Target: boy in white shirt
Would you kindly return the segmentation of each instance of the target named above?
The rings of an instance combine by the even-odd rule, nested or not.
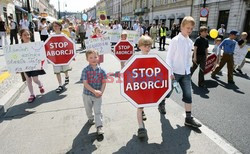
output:
[[[176,80],[180,85],[183,92],[183,96],[182,100],[185,104],[186,117],[185,120],[185,125],[197,128],[198,127],[202,127],[200,126],[202,125],[195,121],[191,115],[192,103],[191,82],[191,73],[190,69],[191,67],[192,53],[192,49],[193,43],[189,36],[191,34],[194,27],[195,23],[194,19],[190,16],[186,16],[183,20],[181,24],[181,31],[178,35],[173,38],[169,45],[166,61],[172,69],[172,73],[171,78]]]

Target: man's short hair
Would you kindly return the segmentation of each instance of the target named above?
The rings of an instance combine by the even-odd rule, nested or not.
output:
[[[194,26],[195,25],[195,21],[193,17],[189,16],[188,16],[184,17],[184,18],[181,23],[181,27],[183,27],[189,23],[193,25]]]
[[[143,46],[151,46],[153,42],[151,38],[148,36],[141,36],[138,42],[138,47]]]
[[[207,33],[208,29],[206,26],[201,26],[200,29],[199,33],[200,31],[200,33],[206,31]]]
[[[95,54],[99,56],[99,54],[97,50],[95,49],[88,49],[86,52],[86,56],[87,60],[90,54]]]

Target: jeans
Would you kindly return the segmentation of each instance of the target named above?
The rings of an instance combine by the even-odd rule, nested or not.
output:
[[[183,96],[182,101],[186,103],[190,104],[192,103],[191,84],[191,74],[187,75],[184,75],[174,74],[175,78],[176,81],[179,82],[180,85],[183,93]],[[170,97],[174,89],[173,85],[172,84],[172,89],[159,105],[160,106],[165,106],[165,99]]]
[[[175,78],[176,81],[179,82],[180,85],[183,93],[183,96],[182,101],[186,103],[191,104],[192,102],[191,86],[191,74],[185,75],[174,74]]]

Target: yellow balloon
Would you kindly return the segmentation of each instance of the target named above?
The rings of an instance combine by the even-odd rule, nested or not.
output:
[[[217,38],[218,34],[218,31],[215,29],[211,29],[209,35],[210,33],[210,37],[214,39]]]

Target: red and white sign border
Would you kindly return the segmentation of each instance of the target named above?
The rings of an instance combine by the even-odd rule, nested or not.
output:
[[[158,106],[160,103],[167,95],[172,89],[171,71],[171,67],[157,55],[134,55],[129,59],[127,64],[125,66],[120,72],[121,73],[123,77],[123,81],[124,81],[124,73],[127,68],[137,59],[142,58],[142,59],[149,58],[155,58],[161,62],[162,64],[163,65],[169,70],[168,77],[169,80],[168,81],[169,88],[168,89],[156,103],[154,102],[153,102],[149,104],[143,104],[139,105],[124,92],[124,83],[125,82],[121,82],[120,87],[120,91],[122,96],[125,98],[133,105],[137,108],[144,107],[151,107]]]
[[[74,42],[67,36],[63,34],[57,34],[55,35],[50,35],[46,40],[44,43],[44,47],[45,49],[45,45],[49,40],[50,38],[55,37],[59,37],[63,36],[67,38],[72,44],[73,42],[73,49],[74,47],[73,51],[74,49],[73,53],[74,51],[74,56],[71,58],[67,64],[54,64],[54,62],[53,62],[47,58],[47,54],[46,57],[46,59],[52,64],[54,65],[52,66],[60,66],[69,65],[73,59],[74,58],[76,57],[76,46]]]
[[[134,48],[133,42],[132,44],[129,40],[119,40],[116,44],[113,49],[114,52],[112,52],[113,56],[116,57],[117,60],[121,62],[125,62],[131,59],[135,53]],[[119,43],[121,42],[129,42],[133,49],[133,55],[127,60],[121,60],[116,56],[115,52],[115,48],[118,44]]]

